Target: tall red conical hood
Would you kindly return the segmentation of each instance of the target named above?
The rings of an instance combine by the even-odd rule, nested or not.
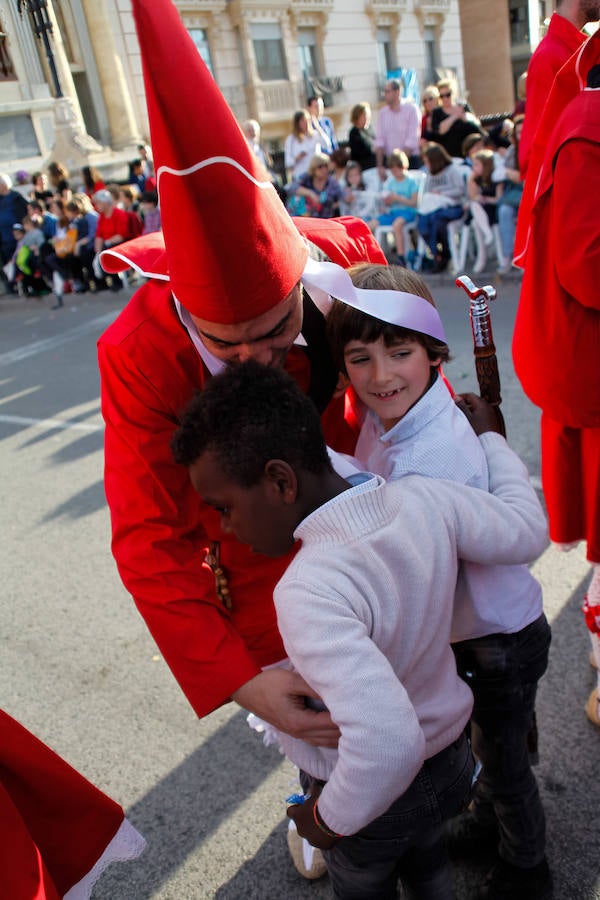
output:
[[[252,153],[241,130],[170,0],[131,0],[141,51],[152,145],[171,284],[174,295],[190,312],[208,321],[226,324],[245,322],[273,308],[289,294],[301,275],[309,253],[263,168]]]

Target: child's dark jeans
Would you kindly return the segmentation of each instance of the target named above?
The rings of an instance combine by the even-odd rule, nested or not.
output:
[[[547,667],[551,630],[544,615],[516,634],[497,634],[453,644],[459,674],[472,689],[474,696],[474,707],[471,720],[471,738],[473,751],[482,764],[473,804],[474,817],[483,827],[497,825],[499,829],[499,853],[505,861],[523,868],[533,867],[543,859],[545,851],[545,817],[529,756],[527,739],[534,717],[537,684]]]
[[[387,811],[355,835],[343,839],[324,854],[336,900],[396,900],[398,878],[412,889],[417,900],[450,900],[454,897],[451,874],[443,839],[443,822],[465,809],[470,799],[474,762],[467,739],[463,734],[459,739],[426,762],[405,793],[392,804]]]

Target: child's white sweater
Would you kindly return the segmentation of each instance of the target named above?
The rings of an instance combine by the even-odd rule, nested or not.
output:
[[[488,474],[486,461],[481,444],[466,418],[456,405],[442,379],[438,377],[432,386],[394,427],[385,432],[378,417],[370,411],[362,427],[355,453],[363,468],[378,474],[390,482],[412,473],[447,479],[488,491]],[[542,589],[526,566],[482,566],[476,563],[464,563],[459,572],[451,634],[452,643],[496,633],[516,633],[540,617],[543,609]]]
[[[527,562],[541,553],[546,537],[545,519],[522,463],[498,434],[482,436],[490,470],[490,493],[414,475],[388,485],[377,475],[339,495],[304,519],[294,533],[303,545],[274,591],[280,630],[292,664],[321,697],[342,731],[338,751],[324,750],[282,734],[281,741],[286,754],[304,771],[327,782],[318,805],[328,826],[340,834],[353,834],[380,814],[409,786],[425,760],[445,748],[460,735],[471,713],[472,693],[457,676],[449,636],[459,557],[485,564]]]

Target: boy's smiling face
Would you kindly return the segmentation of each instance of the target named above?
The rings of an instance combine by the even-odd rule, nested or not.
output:
[[[293,534],[297,521],[292,505],[286,501],[286,491],[285,478],[277,477],[276,461],[269,461],[265,467],[265,473],[258,483],[250,487],[241,486],[225,473],[214,450],[206,450],[190,467],[190,476],[194,487],[206,504],[212,507],[220,514],[221,526],[224,532],[233,534],[240,542],[251,546],[253,551],[272,557],[284,556],[292,547],[294,542]]]
[[[388,430],[400,420],[423,395],[431,384],[432,368],[440,363],[440,357],[431,361],[424,346],[414,339],[398,339],[388,346],[382,336],[376,341],[368,343],[360,340],[353,340],[345,346],[344,357],[347,374],[358,396],[366,406],[379,416],[385,429]]]

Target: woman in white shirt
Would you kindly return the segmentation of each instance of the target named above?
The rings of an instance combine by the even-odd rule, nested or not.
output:
[[[305,110],[298,110],[293,116],[293,131],[286,139],[284,147],[285,155],[285,164],[289,181],[294,182],[302,175],[307,172],[311,158],[321,150],[319,136],[313,131],[308,114]]]

